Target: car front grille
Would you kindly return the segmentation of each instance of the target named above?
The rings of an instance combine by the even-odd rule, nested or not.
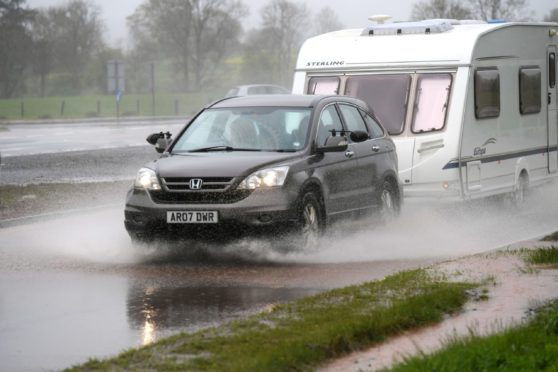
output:
[[[160,204],[231,204],[242,200],[250,195],[250,191],[246,190],[234,190],[236,191],[224,192],[196,192],[192,191],[186,192],[150,191],[153,201]]]
[[[234,181],[234,177],[202,177],[198,178],[194,177],[168,177],[161,178],[162,184],[162,190],[150,192],[153,201],[160,204],[229,204],[237,202],[246,198],[252,192],[247,190],[238,190],[232,187]],[[201,179],[201,185],[199,189],[192,188],[191,179],[197,180],[197,185]]]
[[[199,177],[201,178],[191,177],[188,178],[184,177],[168,177],[162,179],[163,188],[169,191],[188,191],[192,190],[191,185],[191,180],[197,180],[201,181],[201,188],[194,191],[214,190],[223,191],[228,189],[234,180],[234,177]]]

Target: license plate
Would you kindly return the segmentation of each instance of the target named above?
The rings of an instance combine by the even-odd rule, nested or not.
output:
[[[192,224],[218,223],[218,211],[167,211],[167,223],[174,224],[181,224],[194,223]]]

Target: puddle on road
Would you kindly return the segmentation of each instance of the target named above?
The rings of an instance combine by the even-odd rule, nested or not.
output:
[[[167,287],[135,282],[128,288],[127,303],[127,315],[130,328],[141,331],[141,343],[145,345],[171,334],[181,331],[194,331],[204,327],[213,326],[221,322],[242,317],[254,312],[254,309],[262,309],[269,305],[285,302],[320,292],[320,290],[305,288],[232,287]]]
[[[40,272],[30,271],[2,272],[0,274],[0,359],[2,363],[0,371],[58,370],[87,361],[90,357],[104,358],[114,355],[122,350],[147,344],[181,331],[190,331],[246,316],[270,305],[317,293],[318,289],[289,287],[275,288],[240,286],[196,286],[182,278],[169,279],[123,277],[118,275],[87,274],[76,272]]]

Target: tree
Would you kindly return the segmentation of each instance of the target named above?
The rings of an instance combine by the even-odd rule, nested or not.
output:
[[[497,19],[503,19],[507,21],[526,21],[532,19],[534,14],[533,11],[528,11],[528,0],[468,0],[472,14],[475,18],[484,20]]]
[[[36,16],[31,24],[31,31],[33,42],[33,57],[32,66],[34,74],[39,76],[40,92],[41,97],[45,97],[46,84],[46,80],[48,76],[54,69],[56,62],[56,52],[55,52],[57,37],[59,30],[53,18],[53,8],[49,9],[41,9],[36,12]]]
[[[544,21],[549,22],[558,22],[558,8],[553,8],[548,15],[544,17]]]
[[[285,85],[290,85],[290,81],[292,77],[292,70],[294,66],[297,53],[303,41],[309,33],[307,26],[310,13],[307,7],[303,4],[299,4],[286,0],[272,0],[261,10],[262,22],[262,35],[266,45],[262,45],[263,51],[269,55],[274,63],[270,67],[274,68],[273,72],[278,82]]]
[[[314,17],[314,34],[319,35],[325,33],[342,29],[344,27],[337,15],[335,11],[329,7],[323,7]]]
[[[58,28],[58,32],[55,49],[59,60],[60,67],[70,73],[70,81],[72,90],[76,93],[80,92],[80,81],[90,61],[94,59],[95,55],[104,48],[103,36],[104,26],[100,18],[100,8],[87,0],[71,0],[66,5],[52,9],[52,18]]]
[[[464,7],[456,0],[431,0],[429,1],[424,1],[414,4],[412,9],[411,18],[415,20],[434,19],[438,18],[447,19],[466,19],[471,18],[471,12],[468,8]]]
[[[237,44],[242,28],[239,20],[246,14],[246,9],[240,0],[146,0],[128,19],[128,25],[134,40],[136,50],[147,48],[152,54],[156,51],[176,60],[178,68],[184,79],[185,84],[196,90],[211,80],[212,73],[222,62],[225,55]]]
[[[5,98],[10,98],[23,91],[26,71],[30,61],[32,43],[29,31],[29,24],[33,17],[34,13],[28,9],[24,8],[25,0],[0,0],[0,97]]]

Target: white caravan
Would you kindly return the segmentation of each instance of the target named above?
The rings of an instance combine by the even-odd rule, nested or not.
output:
[[[525,188],[558,175],[558,152],[556,64],[558,37],[558,23],[488,23],[475,21],[430,20],[417,22],[378,24],[364,29],[342,30],[307,39],[300,51],[294,77],[293,94],[343,94],[357,97],[367,102],[392,136],[396,144],[399,158],[399,175],[407,196],[443,197],[469,199],[510,192],[522,201]]]

